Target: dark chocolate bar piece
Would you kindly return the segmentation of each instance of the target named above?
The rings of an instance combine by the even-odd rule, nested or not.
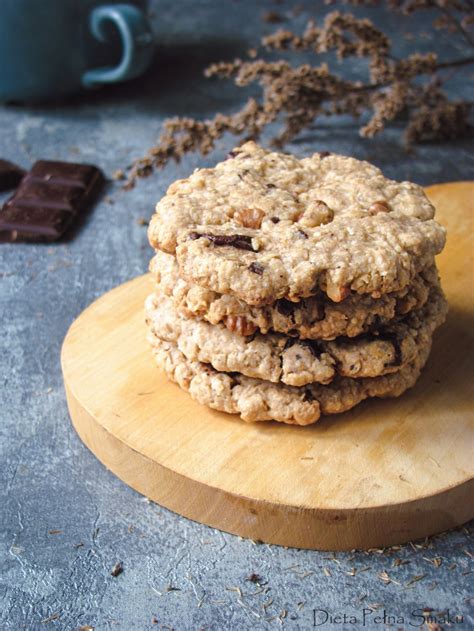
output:
[[[27,241],[53,241],[60,238],[79,214],[85,212],[93,202],[104,181],[102,173],[96,166],[54,161],[41,161],[35,163],[30,171],[23,178],[17,190],[7,201],[0,212],[0,242]]]
[[[20,167],[4,159],[0,159],[0,192],[10,190],[14,188],[18,185],[25,174],[25,171]]]

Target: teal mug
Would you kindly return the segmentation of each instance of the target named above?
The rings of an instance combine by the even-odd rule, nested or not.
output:
[[[131,0],[127,2],[111,2],[96,0],[0,0],[0,101],[9,102],[42,101],[71,94],[82,88],[90,88],[137,77],[147,69],[153,56],[153,36],[146,12],[146,0]]]

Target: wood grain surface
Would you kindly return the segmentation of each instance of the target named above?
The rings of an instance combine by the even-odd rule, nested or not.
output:
[[[340,550],[388,545],[426,536],[460,524],[473,517],[473,385],[474,381],[473,286],[473,238],[474,182],[437,185],[426,190],[437,207],[439,220],[448,228],[448,244],[438,261],[450,308],[447,323],[436,333],[432,355],[417,385],[399,399],[368,400],[346,414],[323,418],[313,426],[299,427],[268,423],[247,424],[235,416],[213,411],[194,402],[157,369],[145,339],[143,302],[153,283],[147,274],[106,293],[81,314],[68,331],[62,350],[62,366],[71,419],[81,439],[108,468],[139,492],[179,514],[223,530],[262,541],[297,547]]]

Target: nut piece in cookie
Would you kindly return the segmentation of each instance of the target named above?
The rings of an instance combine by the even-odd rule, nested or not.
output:
[[[307,227],[312,228],[329,223],[334,219],[334,212],[330,209],[326,203],[321,200],[316,200],[306,207],[298,218],[298,223]]]
[[[257,327],[253,324],[247,321],[244,316],[227,315],[223,321],[228,330],[234,333],[236,333],[242,336],[251,336],[257,331]]]
[[[265,215],[264,211],[258,208],[246,208],[238,210],[234,215],[234,218],[237,223],[247,228],[252,228],[256,229],[260,228],[263,219]]]

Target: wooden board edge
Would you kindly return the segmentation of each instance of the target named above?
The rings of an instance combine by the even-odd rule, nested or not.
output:
[[[474,511],[470,499],[474,492],[474,479],[449,490],[408,503],[371,508],[342,510],[331,509],[317,510],[276,504],[260,500],[254,500],[203,484],[170,470],[159,463],[134,450],[106,430],[77,400],[68,386],[65,374],[65,389],[71,419],[80,438],[102,463],[129,486],[164,507],[191,520],[246,538],[289,547],[335,551],[375,548],[404,543],[429,536],[463,524],[474,517]],[[367,533],[375,533],[368,540]]]
[[[453,180],[455,181],[440,182],[423,186],[424,193],[429,194],[443,188],[460,187],[458,186],[469,188],[474,188],[474,180]]]

